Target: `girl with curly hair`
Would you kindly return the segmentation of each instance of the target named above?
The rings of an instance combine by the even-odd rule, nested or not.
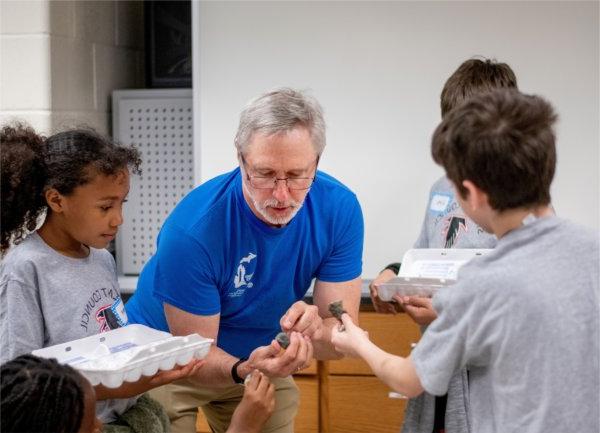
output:
[[[4,362],[37,349],[93,335],[126,325],[127,319],[118,284],[114,259],[105,248],[114,237],[123,221],[122,208],[129,191],[129,169],[138,174],[141,161],[136,148],[118,145],[92,131],[82,129],[65,131],[46,138],[39,135],[31,128],[18,125],[3,127],[0,133],[1,187],[2,196],[0,249],[4,258],[0,264],[0,361]],[[185,366],[166,371],[159,371],[155,376],[143,377],[137,382],[126,382],[115,390],[98,385],[95,390],[98,401],[97,412],[102,422],[124,424],[127,413],[142,405],[146,414],[154,414],[147,420],[153,431],[168,431],[168,418],[160,406],[145,396],[138,399],[138,395],[150,389],[193,374],[201,367],[201,361],[194,360]],[[121,429],[113,430],[107,425],[104,431],[131,431]]]
[[[114,237],[123,221],[122,208],[129,191],[129,170],[139,174],[141,161],[136,148],[118,145],[90,130],[79,129],[62,132],[46,138],[39,135],[31,128],[19,125],[3,127],[0,133],[1,187],[2,198],[0,234],[0,251],[3,257],[0,263],[0,362],[4,362],[37,349],[85,337],[126,325],[127,318],[119,290],[114,259],[105,248]],[[194,360],[185,366],[159,372],[154,376],[140,378],[137,382],[125,382],[120,388],[110,389],[100,385],[95,387],[96,411],[106,433],[161,433],[169,431],[169,419],[162,407],[148,396],[136,397],[148,390],[196,374],[203,361]],[[255,371],[245,389],[243,398],[235,412],[227,433],[258,433],[274,410],[274,387],[263,373]],[[6,417],[23,416],[4,404],[5,389],[3,380],[2,391],[2,428]],[[55,407],[62,403],[51,397],[43,400],[43,407]]]

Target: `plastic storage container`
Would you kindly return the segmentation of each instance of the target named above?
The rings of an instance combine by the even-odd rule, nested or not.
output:
[[[377,285],[379,298],[385,301],[391,301],[394,294],[398,294],[402,296],[418,296],[431,297],[440,288],[453,284],[457,280],[458,271],[463,264],[476,257],[486,254],[491,249],[411,249],[404,254],[398,277]]]
[[[142,376],[152,376],[159,370],[170,370],[177,365],[186,365],[194,358],[203,359],[207,354],[213,341],[196,334],[175,337],[166,332],[160,331],[138,324],[134,324],[96,335],[33,351],[34,355],[47,358],[55,358],[61,363],[71,365],[86,377],[92,385],[102,384],[110,388],[119,387],[124,381],[135,382]]]

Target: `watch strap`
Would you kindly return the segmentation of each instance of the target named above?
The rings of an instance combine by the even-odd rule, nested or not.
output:
[[[231,370],[231,376],[234,382],[238,384],[242,384],[244,383],[244,379],[240,377],[237,371],[237,369],[239,365],[247,360],[246,358],[241,358],[233,364]]]

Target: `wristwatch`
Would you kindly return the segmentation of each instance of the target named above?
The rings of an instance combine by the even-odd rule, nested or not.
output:
[[[384,268],[384,270],[388,270],[388,269],[392,271],[397,275],[398,275],[401,265],[401,263],[391,263]]]
[[[239,365],[247,360],[246,358],[241,358],[233,364],[231,370],[231,376],[234,382],[238,384],[242,384],[244,383],[244,379],[240,377],[237,371],[237,369]]]

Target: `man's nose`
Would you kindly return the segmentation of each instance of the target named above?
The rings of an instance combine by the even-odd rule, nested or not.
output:
[[[273,197],[277,199],[279,202],[284,203],[289,197],[289,190],[287,184],[287,179],[277,179],[273,191]]]

